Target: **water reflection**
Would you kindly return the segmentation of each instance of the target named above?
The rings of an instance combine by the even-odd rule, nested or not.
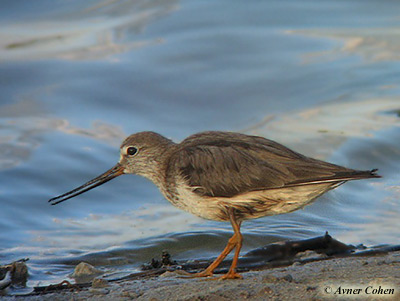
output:
[[[398,28],[391,28],[385,27],[381,29],[377,28],[366,28],[356,29],[352,28],[325,30],[321,29],[315,30],[287,30],[288,34],[302,35],[311,37],[332,39],[342,42],[343,46],[334,48],[328,51],[308,53],[304,57],[305,62],[308,62],[323,58],[327,60],[331,60],[339,55],[344,53],[349,54],[355,54],[360,56],[365,60],[370,62],[393,61],[400,61],[400,37]]]
[[[162,42],[161,38],[156,38],[149,40],[132,39],[131,34],[137,36],[148,24],[169,14],[177,8],[177,1],[173,0],[163,1],[152,1],[142,0],[140,1],[105,1],[93,4],[78,2],[76,8],[81,10],[70,14],[63,10],[54,14],[57,18],[48,18],[42,16],[36,20],[30,20],[22,22],[7,23],[7,26],[0,26],[0,61],[53,59],[78,60],[86,60],[103,59],[115,54],[124,52]]]
[[[364,213],[359,217],[364,221],[357,223],[351,223],[351,227],[352,231],[345,231],[339,235],[345,241],[351,241],[354,243],[362,243],[368,246],[379,244],[397,244],[400,239],[400,234],[392,230],[400,227],[400,205],[399,201],[400,191],[400,186],[399,184],[383,188],[388,191],[388,195],[380,201],[378,199],[370,211]],[[394,180],[399,183],[400,178],[398,177]]]
[[[89,129],[84,129],[70,124],[68,120],[53,118],[47,115],[46,106],[42,102],[31,99],[24,99],[15,103],[0,106],[0,170],[14,167],[27,160],[30,156],[41,144],[45,134],[56,131],[70,135],[74,135],[88,137],[99,140],[111,145],[118,147],[122,140],[126,136],[121,127],[100,121],[94,121]]]
[[[248,132],[264,136],[290,146],[300,152],[316,158],[325,159],[331,156],[333,151],[350,138],[370,137],[374,137],[374,132],[396,126],[400,126],[400,121],[396,114],[387,114],[386,112],[397,110],[400,106],[400,99],[396,98],[381,98],[379,99],[370,99],[354,101],[336,101],[299,112],[291,112],[286,114],[282,114],[279,118],[268,118],[265,123],[259,124],[248,129]]]
[[[42,246],[47,245],[47,257],[52,255],[59,256],[67,250],[72,249],[81,251],[81,252],[98,250],[122,245],[127,242],[148,238],[160,236],[173,232],[183,232],[194,224],[201,221],[199,218],[190,216],[168,204],[168,203],[156,205],[148,205],[144,208],[133,211],[127,211],[117,215],[97,214],[88,214],[84,219],[70,218],[54,218],[53,223],[48,230],[42,231],[34,231],[30,232],[35,243]]]

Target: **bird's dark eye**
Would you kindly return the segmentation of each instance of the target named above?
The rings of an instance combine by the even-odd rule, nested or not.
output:
[[[132,147],[128,147],[127,150],[127,154],[131,156],[135,155],[137,153],[138,149],[136,147],[130,146]]]

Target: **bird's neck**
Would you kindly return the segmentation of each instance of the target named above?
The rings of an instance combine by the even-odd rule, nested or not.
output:
[[[159,148],[159,152],[150,158],[148,160],[145,168],[141,169],[141,172],[136,173],[150,180],[164,193],[166,182],[166,172],[170,156],[173,152],[175,150],[176,144],[169,140],[164,146]]]

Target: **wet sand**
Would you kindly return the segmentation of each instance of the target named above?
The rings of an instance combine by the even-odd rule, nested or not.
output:
[[[137,300],[284,300],[318,300],[333,299],[346,300],[350,298],[362,300],[400,300],[400,252],[394,252],[387,255],[370,257],[357,257],[337,258],[304,264],[297,264],[287,267],[253,271],[242,273],[244,280],[223,280],[183,279],[175,273],[167,272],[161,275],[147,279],[135,280],[127,280],[110,283],[101,283],[94,287],[70,291],[66,290],[34,296],[16,297],[3,297],[7,300]]]

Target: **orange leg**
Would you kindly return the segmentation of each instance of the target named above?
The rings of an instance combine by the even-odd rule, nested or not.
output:
[[[243,278],[241,275],[236,272],[236,268],[238,261],[240,251],[242,246],[243,238],[240,232],[240,228],[241,222],[237,222],[233,214],[231,216],[230,214],[230,219],[234,232],[234,236],[230,239],[231,241],[234,237],[236,242],[235,249],[236,247],[235,252],[231,266],[227,274],[223,275],[220,279],[239,279]]]
[[[229,208],[228,213],[234,232],[234,234],[229,240],[226,247],[213,263],[211,263],[204,271],[191,275],[194,277],[205,277],[212,276],[213,272],[226,257],[234,248],[236,248],[233,260],[230,268],[227,274],[219,278],[222,279],[232,279],[243,278],[240,274],[236,273],[235,268],[236,268],[243,239],[240,230],[241,221],[238,222],[235,217],[233,208]]]

